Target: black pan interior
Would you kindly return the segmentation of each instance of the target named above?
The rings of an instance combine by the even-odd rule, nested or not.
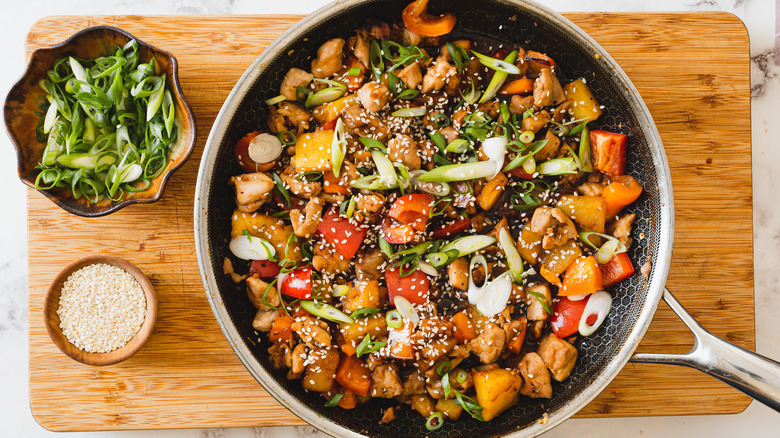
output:
[[[493,0],[432,1],[432,8],[444,6],[457,16],[457,30],[513,42],[547,54],[555,60],[563,77],[571,78],[584,77],[600,102],[605,106],[605,114],[592,126],[628,134],[630,151],[627,169],[646,189],[633,210],[639,215],[633,234],[636,240],[629,252],[637,271],[633,278],[612,289],[614,299],[612,312],[598,332],[578,344],[579,358],[572,376],[563,383],[554,383],[554,397],[550,400],[536,400],[522,397],[520,403],[489,423],[479,422],[464,414],[458,422],[448,422],[437,432],[426,431],[423,417],[407,407],[396,411],[399,418],[388,424],[379,424],[383,407],[399,404],[379,399],[351,411],[323,407],[325,400],[320,394],[304,392],[299,381],[286,381],[284,372],[274,370],[267,358],[268,343],[252,329],[251,324],[255,311],[243,291],[226,276],[215,274],[221,297],[232,319],[223,323],[235,326],[246,345],[256,358],[286,389],[290,395],[320,414],[352,430],[372,437],[427,436],[474,437],[502,436],[537,422],[545,413],[558,410],[597,378],[627,339],[643,307],[648,289],[647,281],[639,275],[639,266],[655,254],[660,240],[660,202],[655,169],[651,158],[650,147],[632,107],[624,96],[624,88],[607,67],[593,56],[594,51],[564,32],[555,22],[534,14],[520,3],[515,5]],[[227,244],[230,238],[230,216],[234,208],[232,189],[227,183],[230,176],[241,172],[232,154],[232,145],[249,131],[265,130],[265,99],[278,95],[279,86],[286,71],[293,66],[310,70],[310,61],[320,45],[330,38],[348,36],[369,17],[396,22],[407,1],[387,1],[375,0],[353,6],[310,28],[278,58],[265,60],[268,66],[255,82],[229,121],[224,141],[220,145],[208,196],[209,247],[213,256],[212,272],[221,273],[221,260],[230,254]]]

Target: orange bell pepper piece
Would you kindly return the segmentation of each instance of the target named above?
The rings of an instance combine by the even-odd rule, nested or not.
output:
[[[412,338],[414,327],[414,322],[408,321],[399,329],[390,329],[388,335],[388,343],[390,350],[390,357],[398,359],[407,360],[415,358],[414,349],[412,342]]]
[[[347,356],[343,356],[339,363],[336,373],[335,380],[345,388],[359,395],[368,396],[372,382],[371,372],[365,362],[352,354]]]
[[[603,189],[602,196],[606,201],[606,211],[607,217],[613,217],[618,213],[626,206],[636,201],[643,191],[643,187],[630,175],[624,175],[617,177],[613,177],[612,182]]]
[[[350,189],[340,184],[340,179],[335,176],[331,170],[323,172],[324,185],[323,183],[323,190],[325,193],[338,194],[351,194]]]
[[[293,322],[293,318],[286,315],[277,317],[277,318],[273,323],[271,330],[269,333],[269,341],[276,344],[283,344],[288,342],[292,333],[292,329],[291,326]]]
[[[619,253],[613,255],[609,262],[599,266],[601,270],[603,279],[603,286],[608,287],[617,283],[631,276],[634,272],[634,268],[630,259],[626,253]]]
[[[455,25],[456,19],[453,14],[448,13],[438,17],[427,14],[427,8],[429,0],[416,0],[408,5],[402,12],[402,18],[405,25],[408,29],[420,35],[433,37],[443,35],[451,32]]]
[[[561,281],[557,275],[546,267],[547,266],[542,265],[540,269],[540,275],[546,280],[550,283],[560,288],[562,285]]]
[[[593,256],[577,258],[566,271],[564,276],[563,285],[558,292],[558,296],[568,296],[584,294],[590,294],[603,289],[603,277],[597,261]]]
[[[474,327],[465,311],[461,311],[452,316],[452,321],[455,327],[453,334],[459,343],[463,343],[467,341],[475,339],[477,335]]]
[[[534,83],[533,79],[527,78],[522,78],[508,82],[499,90],[498,94],[505,95],[527,94],[532,92]]]
[[[516,354],[520,354],[525,340],[527,329],[527,321],[525,317],[522,317],[518,320],[520,321],[519,328],[513,325],[508,337],[507,348],[512,352]]]

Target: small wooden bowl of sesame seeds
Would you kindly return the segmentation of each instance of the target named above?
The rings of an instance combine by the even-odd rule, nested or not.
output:
[[[47,330],[54,344],[66,355],[81,363],[98,366],[115,364],[127,359],[139,351],[151,335],[157,316],[157,302],[152,283],[134,264],[118,257],[98,255],[85,257],[68,265],[52,283],[46,295],[44,305],[44,319]]]

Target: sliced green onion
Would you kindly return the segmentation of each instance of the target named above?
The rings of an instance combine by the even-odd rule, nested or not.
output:
[[[328,408],[331,408],[336,407],[343,397],[344,393],[336,393],[326,402],[324,406]]]
[[[285,95],[278,95],[278,96],[265,100],[265,104],[269,105],[269,106],[277,104],[286,100],[287,99]]]
[[[340,310],[328,304],[311,300],[302,300],[298,302],[302,308],[313,315],[333,322],[349,324],[353,324],[354,320]]]
[[[446,150],[447,152],[452,153],[460,154],[467,151],[470,147],[470,143],[464,139],[459,138],[454,140],[449,144],[447,145]]]
[[[536,163],[534,158],[535,154],[539,152],[547,144],[548,140],[544,139],[533,143],[529,145],[510,161],[503,169],[504,172],[514,169],[522,165],[525,171],[530,174],[534,173],[536,169]]]
[[[386,154],[387,150],[384,144],[378,140],[366,137],[360,137],[359,139],[360,143],[364,145],[369,150],[373,149],[377,149],[381,151]]]
[[[610,261],[614,254],[626,252],[627,248],[624,244],[614,237],[609,235],[600,233],[583,231],[579,233],[579,238],[591,247],[597,251],[596,256],[597,261],[601,264],[605,264]],[[589,239],[593,234],[607,240],[601,247],[596,247]]]
[[[436,371],[439,376],[444,376],[444,375],[449,373],[452,369],[452,365],[450,361],[445,360],[437,367]]]
[[[395,187],[398,183],[398,178],[393,163],[389,160],[385,154],[378,150],[372,150],[371,154],[380,175],[380,183],[388,187]]]
[[[511,66],[518,70],[512,75],[520,72],[514,64],[518,52],[515,50],[506,57],[504,61],[497,60],[489,57],[484,57],[493,61],[494,66],[488,65],[480,58],[480,62],[496,70],[488,86],[479,101],[479,103],[484,103],[490,100],[494,97],[506,80],[508,76],[507,69],[499,69],[498,66],[504,67]]]
[[[584,120],[584,122],[583,122],[571,129],[570,129],[568,134],[572,136],[576,135],[585,130],[589,121],[590,117],[587,118],[578,120],[579,121]],[[569,123],[576,123],[576,121],[573,121]]]
[[[448,372],[443,375],[441,380],[442,386],[442,388],[444,392],[445,398],[449,397],[452,391],[451,383],[450,380],[449,376],[449,372]]]
[[[380,81],[384,68],[384,63],[381,49],[378,40],[372,40],[370,47],[369,54],[369,64],[375,79]]]
[[[441,182],[464,181],[487,177],[494,174],[496,170],[496,163],[491,160],[472,163],[453,164],[451,165],[440,166],[417,177],[417,180],[424,182]]]
[[[361,68],[359,67],[353,67],[348,71],[348,75],[354,77],[360,76]]]
[[[397,329],[403,327],[403,319],[400,313],[396,310],[392,310],[387,312],[386,317],[387,327]]]
[[[475,419],[479,421],[484,421],[484,419],[481,411],[485,409],[469,397],[464,395],[456,390],[455,395],[456,399],[456,403],[460,406]]]
[[[451,124],[450,120],[445,114],[436,112],[433,116],[433,122],[437,127],[442,128],[449,126]]]
[[[426,429],[429,431],[434,431],[439,429],[443,426],[444,422],[443,417],[443,412],[435,412],[429,416],[426,422]]]
[[[413,254],[419,256],[423,255],[429,248],[435,244],[431,241],[427,241],[410,248],[396,252],[394,255],[396,257],[401,257]]]
[[[244,260],[271,260],[276,254],[274,246],[267,240],[249,235],[241,235],[231,239],[229,246],[230,251],[237,257]]]
[[[551,306],[546,297],[542,294],[536,291],[528,291],[528,293],[534,297],[538,303],[542,306],[546,313],[552,316],[553,312]]]
[[[290,131],[282,131],[277,134],[277,137],[283,145],[287,146],[292,145],[296,143],[297,139],[296,135]]]
[[[458,251],[459,256],[467,255],[480,250],[495,243],[496,239],[493,237],[485,235],[472,235],[459,238],[447,244],[441,248],[440,252],[446,252],[453,249]]]
[[[451,42],[447,42],[446,47],[457,67],[460,72],[468,65],[469,61],[469,56],[464,48]]]
[[[584,172],[593,172],[594,168],[592,163],[591,154],[591,148],[589,138],[589,132],[585,121],[582,125],[582,132],[580,140],[579,151],[579,159],[581,163]]]
[[[162,104],[165,90],[165,78],[166,77],[162,76],[162,82],[160,86],[150,95],[147,106],[146,117],[147,122],[151,121],[154,116],[158,111]]]
[[[459,370],[456,374],[456,381],[460,384],[461,384],[465,383],[468,378],[468,373],[464,370]]]
[[[371,341],[370,334],[366,334],[362,341],[356,348],[356,356],[357,358],[377,351],[384,347],[388,343],[384,341]]]
[[[337,99],[341,97],[346,91],[346,87],[342,85],[337,87],[330,87],[308,95],[304,104],[306,108],[312,108]]]
[[[347,285],[345,285],[337,284],[332,286],[331,291],[333,297],[339,297],[346,296],[351,288]]]
[[[531,175],[533,175],[536,171],[537,165],[536,167],[536,162],[535,158],[532,156],[527,160],[522,163],[522,167],[525,172]]]
[[[416,97],[420,94],[420,91],[415,89],[405,89],[396,96],[397,99],[408,100],[410,100]]]
[[[392,116],[399,117],[417,117],[426,115],[428,111],[426,107],[410,107],[406,108],[402,108],[397,110],[392,113]]]
[[[381,233],[378,237],[378,242],[380,249],[386,256],[390,258],[393,257],[393,248],[391,244],[382,238]]]
[[[520,72],[519,68],[515,65],[513,63],[517,55],[517,51],[514,51],[508,55],[506,60],[503,61],[489,56],[484,55],[472,50],[473,53],[483,65],[499,72],[502,72],[506,74],[519,74]]]
[[[475,86],[471,77],[469,77],[469,81],[470,85],[469,91],[465,95],[461,93],[463,100],[467,103],[472,104],[476,102],[479,98],[479,93],[476,86]]]
[[[285,186],[284,182],[281,179],[275,172],[271,174],[273,180],[275,184],[275,190],[277,190],[284,200],[287,206],[291,206],[291,198],[289,192]]]
[[[350,318],[355,319],[355,320],[365,318],[376,314],[382,309],[371,307],[365,307],[357,309],[350,314]]]
[[[117,161],[117,156],[112,153],[107,153],[99,155],[91,155],[87,153],[71,153],[73,154],[59,155],[56,160],[57,163],[63,166],[75,169],[79,169],[81,168],[91,170],[101,166],[111,165]]]
[[[565,157],[563,158],[559,158],[548,160],[539,164],[537,167],[537,171],[541,174],[550,176],[555,175],[574,174],[578,173],[576,162],[573,157]]]
[[[532,142],[535,136],[534,132],[529,130],[530,131],[524,131],[519,137],[519,141],[524,142],[522,143],[528,144]]]
[[[341,167],[346,154],[347,142],[345,135],[343,120],[339,117],[336,123],[331,148],[331,156],[332,170],[335,177],[338,178],[340,174]]]
[[[459,251],[456,249],[451,249],[447,251],[429,253],[426,257],[426,260],[435,268],[439,269],[447,265],[456,259],[459,255]]]
[[[347,218],[351,218],[353,216],[356,209],[356,200],[355,196],[351,196],[346,211],[346,216]]]
[[[518,284],[521,284],[523,280],[523,274],[524,270],[523,266],[523,262],[511,236],[506,228],[502,228],[499,232],[499,236],[498,241],[500,246],[505,253],[508,265],[514,282]]]

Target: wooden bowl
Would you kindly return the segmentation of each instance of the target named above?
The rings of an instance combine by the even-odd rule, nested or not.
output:
[[[120,201],[112,201],[104,196],[100,202],[92,203],[82,197],[78,200],[74,199],[70,189],[58,188],[40,191],[56,204],[70,213],[88,217],[95,217],[109,214],[131,204],[155,202],[161,198],[165,184],[171,176],[189,157],[194,149],[196,138],[196,127],[193,112],[182,91],[178,75],[178,62],[173,55],[141,41],[121,29],[107,26],[96,26],[82,30],[60,44],[35,50],[32,54],[26,71],[10,90],[4,104],[4,115],[6,128],[17,152],[18,175],[25,184],[33,188],[39,171],[35,167],[40,163],[45,145],[37,140],[36,129],[46,104],[46,94],[38,85],[39,80],[46,77],[46,73],[56,61],[64,57],[94,58],[109,54],[115,45],[123,46],[131,39],[138,40],[140,59],[145,62],[154,57],[159,72],[165,72],[166,82],[170,87],[176,111],[177,139],[170,147],[168,164],[161,174],[151,180],[151,185],[144,191],[126,194]]]
[[[49,336],[57,347],[68,356],[77,361],[89,365],[101,366],[114,364],[126,360],[140,350],[152,333],[157,318],[157,301],[152,284],[144,274],[135,266],[122,258],[109,256],[98,255],[83,258],[72,263],[62,270],[52,283],[46,295],[44,305],[44,320]],[[140,329],[130,341],[122,347],[107,353],[94,353],[83,351],[68,341],[60,327],[60,319],[57,313],[63,285],[70,275],[84,266],[101,263],[118,267],[131,274],[141,286],[145,294],[146,302],[146,316]]]

